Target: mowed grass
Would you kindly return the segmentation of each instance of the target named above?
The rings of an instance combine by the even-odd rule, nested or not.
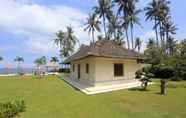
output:
[[[42,79],[37,79],[34,77],[0,77],[0,102],[10,101],[16,99],[24,99],[26,103],[26,111],[20,114],[19,118],[186,118],[186,81],[178,82],[168,82],[167,93],[164,97],[158,94],[159,90],[159,81],[157,81],[152,85],[148,89],[148,91],[139,91],[134,89],[130,90],[123,90],[107,93],[95,95],[88,96],[75,89],[63,81],[56,78],[59,77],[54,76],[47,76]]]

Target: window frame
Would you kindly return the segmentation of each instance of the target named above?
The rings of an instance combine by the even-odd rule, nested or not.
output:
[[[122,63],[114,63],[114,77],[123,77],[124,75],[124,64]],[[121,69],[121,70],[120,71],[120,69]]]

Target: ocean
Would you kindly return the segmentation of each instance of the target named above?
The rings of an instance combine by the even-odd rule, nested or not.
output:
[[[18,72],[17,68],[11,68],[7,69],[3,68],[0,68],[0,74],[16,74]],[[28,74],[32,73],[33,69],[31,68],[23,68],[25,69],[21,70],[21,72]]]

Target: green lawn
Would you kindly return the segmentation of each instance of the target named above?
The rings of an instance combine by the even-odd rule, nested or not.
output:
[[[159,89],[158,81],[156,84],[150,86],[148,91],[145,92],[136,90],[122,90],[108,93],[89,96],[84,94],[65,83],[64,81],[60,80],[53,76],[48,76],[43,79],[36,79],[33,77],[26,77],[22,78],[18,77],[0,77],[0,102],[3,102],[15,99],[24,99],[26,103],[26,111],[20,114],[19,118],[186,118],[186,82],[169,82],[166,96],[162,96],[158,95]]]

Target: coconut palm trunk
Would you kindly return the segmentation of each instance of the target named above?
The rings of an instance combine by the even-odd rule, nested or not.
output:
[[[157,48],[159,46],[159,42],[158,33],[157,25],[156,27],[157,21],[155,17],[155,29],[156,39],[157,43],[156,41],[157,44]]]
[[[106,29],[105,16],[103,14],[103,22],[104,28],[105,38],[107,38],[107,33]]]
[[[93,44],[95,43],[94,31],[92,31],[92,32]]]
[[[130,43],[128,35],[128,30],[126,28],[125,32],[127,41],[128,49],[130,49]]]
[[[134,48],[134,43],[133,30],[133,24],[131,22],[130,26],[131,32],[130,30],[131,34],[131,39],[132,47],[132,51]]]

